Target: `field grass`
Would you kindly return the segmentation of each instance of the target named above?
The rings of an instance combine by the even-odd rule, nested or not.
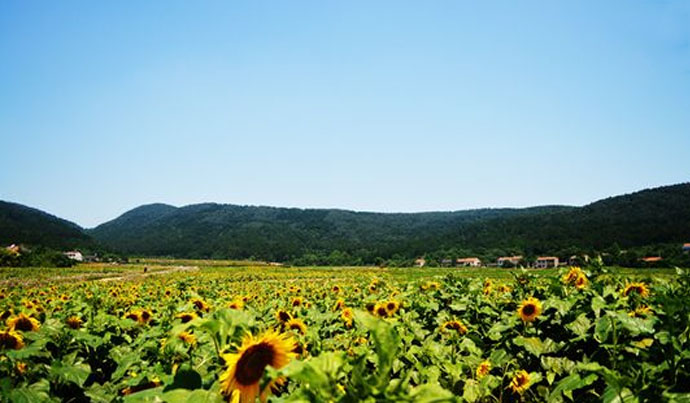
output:
[[[597,267],[536,270],[482,268],[278,267],[254,262],[142,259],[129,265],[84,264],[71,268],[26,268],[0,269],[0,310],[5,327],[0,332],[0,393],[3,401],[195,401],[252,400],[259,391],[272,401],[555,401],[650,401],[687,399],[690,395],[690,306],[690,277],[673,269],[637,269]]]

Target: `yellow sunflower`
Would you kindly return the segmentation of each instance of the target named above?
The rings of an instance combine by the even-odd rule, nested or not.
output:
[[[566,284],[570,284],[575,282],[578,278],[579,277],[584,274],[580,268],[578,267],[571,267],[569,271],[561,279],[562,283]]]
[[[13,330],[7,330],[5,331],[0,331],[0,349],[13,349],[18,350],[25,346],[21,334]]]
[[[376,304],[373,302],[367,302],[365,305],[366,310],[370,313],[375,314],[375,312]]]
[[[386,303],[380,303],[375,305],[374,310],[374,314],[382,318],[384,318],[388,317],[388,311],[386,305]]]
[[[206,302],[199,298],[195,298],[191,300],[191,301],[197,310],[205,312],[209,312],[210,311],[210,307]]]
[[[638,307],[633,311],[629,312],[628,315],[632,317],[645,317],[653,314],[653,311],[649,307],[645,305],[642,305]]]
[[[195,313],[191,312],[184,312],[176,315],[176,318],[181,320],[183,324],[184,323],[190,322],[198,317]]]
[[[7,325],[10,330],[31,331],[36,331],[40,328],[40,324],[38,320],[29,316],[25,315],[24,313],[20,313],[19,315],[12,317],[7,320]]]
[[[299,307],[300,306],[304,303],[304,299],[301,297],[294,297],[291,302],[291,306],[295,307]]]
[[[520,370],[516,372],[511,380],[509,388],[510,387],[513,392],[521,394],[529,388],[530,384],[530,375],[524,370]]]
[[[388,316],[392,316],[398,311],[400,307],[400,303],[396,301],[392,300],[388,300],[390,301],[385,302],[385,307],[388,314]]]
[[[259,384],[264,373],[266,366],[270,366],[276,369],[280,369],[289,363],[296,355],[293,351],[296,346],[294,339],[287,334],[281,334],[273,330],[270,330],[257,338],[248,333],[243,340],[241,346],[236,353],[224,354],[223,358],[226,364],[226,369],[220,377],[221,392],[229,400],[236,400],[242,403],[254,402],[260,391]],[[239,392],[239,398],[236,397]]]
[[[341,318],[345,323],[346,327],[348,328],[352,327],[353,322],[354,314],[351,308],[346,308],[344,309],[343,309],[341,314]]]
[[[299,332],[299,333],[303,335],[307,332],[307,327],[305,323],[301,320],[296,318],[292,318],[285,323],[285,328],[291,330],[295,330]]]
[[[517,312],[519,317],[526,322],[531,322],[535,320],[541,313],[542,309],[541,303],[537,298],[531,297],[524,301],[523,301]]]
[[[66,323],[70,328],[74,329],[78,329],[82,327],[83,322],[80,318],[76,316],[71,316],[73,317],[69,317],[66,321]]]
[[[585,274],[583,273],[579,275],[575,281],[575,287],[580,290],[586,288],[587,284],[588,284],[588,280]]]
[[[641,282],[631,283],[627,284],[623,291],[623,295],[627,297],[632,293],[636,293],[642,297],[647,297],[649,294],[649,290],[645,283]]]
[[[333,309],[335,311],[342,309],[345,307],[345,301],[342,299],[338,299]]]
[[[490,373],[491,367],[491,363],[488,361],[484,361],[479,364],[479,365],[476,370],[476,376],[479,380],[485,376]]]
[[[441,326],[441,331],[446,332],[454,331],[461,335],[462,335],[466,334],[468,330],[467,328],[461,321],[457,320],[452,320],[444,322]]]
[[[291,313],[287,311],[283,310],[278,310],[275,315],[277,320],[281,323],[285,323],[292,319],[293,317]]]
[[[244,302],[241,300],[234,300],[227,306],[231,309],[238,310],[242,310],[244,306]]]
[[[196,344],[196,337],[192,334],[186,331],[182,332],[178,334],[178,339],[182,340],[185,344],[194,345]]]

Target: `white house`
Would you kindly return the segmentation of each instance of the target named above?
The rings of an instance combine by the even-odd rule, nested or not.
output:
[[[538,257],[536,261],[535,266],[537,268],[541,268],[558,267],[559,263],[559,261],[558,257],[550,257],[546,256],[548,257]]]
[[[517,266],[523,258],[523,256],[522,255],[518,255],[516,256],[499,257],[497,261],[498,266],[500,267],[504,266],[505,263],[509,263],[513,266]]]
[[[73,260],[81,262],[84,260],[83,256],[81,252],[76,250],[74,251],[69,251],[64,253],[67,257]]]
[[[480,267],[481,265],[481,261],[479,258],[475,257],[472,257],[468,258],[460,258],[456,260],[456,266],[473,267]]]

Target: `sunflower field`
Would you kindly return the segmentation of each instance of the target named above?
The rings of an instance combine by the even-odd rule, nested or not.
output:
[[[0,282],[0,394],[2,401],[137,402],[351,402],[370,401],[420,402],[587,401],[621,402],[690,401],[690,275],[679,269],[661,276],[651,272],[624,273],[598,265],[547,271],[501,270],[499,275],[463,275],[463,269],[440,270],[359,268],[205,267],[196,270],[170,271],[157,267],[153,274],[105,279],[83,276],[54,281],[48,276],[31,282],[31,270],[15,271]]]

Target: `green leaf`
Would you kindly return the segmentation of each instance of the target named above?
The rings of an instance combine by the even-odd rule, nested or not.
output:
[[[591,321],[587,317],[587,315],[583,313],[578,316],[575,320],[566,326],[570,330],[576,335],[581,338],[584,338],[587,334],[589,330],[592,325]]]
[[[202,384],[202,380],[201,375],[187,364],[186,364],[179,367],[173,379],[173,383],[165,388],[165,392],[166,391],[177,389],[185,389],[192,390],[201,388]]]
[[[45,401],[49,400],[50,385],[47,379],[43,379],[29,386],[13,389],[9,395],[9,401],[17,403],[31,403]]]
[[[67,383],[72,382],[80,386],[86,381],[91,372],[89,365],[81,363],[75,364],[67,364],[61,361],[54,361],[50,368],[50,375],[61,383]]]
[[[595,326],[594,337],[599,343],[605,343],[607,340],[612,327],[612,321],[613,319],[608,316],[601,316],[597,321]]]
[[[552,353],[558,351],[560,347],[552,340],[547,338],[545,341],[543,341],[536,337],[531,337],[527,338],[520,336],[514,340],[514,344],[521,347],[525,348],[525,350],[538,357],[543,354]]]

